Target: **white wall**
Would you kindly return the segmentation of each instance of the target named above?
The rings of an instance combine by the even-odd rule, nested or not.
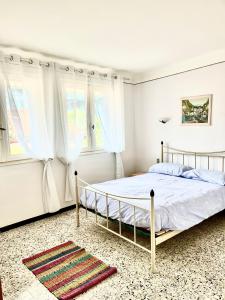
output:
[[[42,186],[41,188],[43,166],[41,162],[37,161],[36,162],[32,162],[14,165],[15,164],[0,167],[0,208],[0,227],[5,226],[43,214],[44,212],[42,201]],[[114,178],[114,158],[113,154],[103,153],[87,155],[81,156],[77,162],[77,169],[82,177],[91,182],[97,182]],[[63,165],[56,160],[53,164],[53,168],[57,185],[57,188],[61,203],[61,208],[72,204],[74,203],[64,201],[64,186],[65,170]]]
[[[22,164],[0,165],[0,227],[6,226],[11,224],[37,216],[44,213],[42,201],[42,193],[41,184],[43,167],[41,162],[37,161]],[[81,177],[90,182],[98,182],[113,179],[115,176],[115,158],[113,154],[105,153],[95,153],[97,154],[85,155],[81,155],[77,162],[77,169]],[[123,154],[125,173],[127,175],[131,174],[134,170],[134,150],[133,146],[134,142],[133,137],[134,112],[133,108],[132,85],[125,85],[125,120],[126,146],[126,150]],[[56,161],[53,164],[53,168],[61,203],[61,207],[64,207],[72,204],[72,203],[64,201],[64,185],[65,171],[63,166],[60,162]]]
[[[162,140],[177,148],[200,151],[211,151],[225,149],[225,63],[205,68],[142,84],[135,86],[135,93],[134,97],[135,109],[135,132],[136,154],[136,170],[145,170],[160,157],[160,141]],[[212,111],[212,126],[185,126],[180,124],[181,114],[180,98],[183,96],[201,95],[203,94],[213,94]],[[172,119],[165,125],[159,123],[158,119],[163,117],[168,117]]]

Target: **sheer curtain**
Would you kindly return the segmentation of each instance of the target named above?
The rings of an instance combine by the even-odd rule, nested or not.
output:
[[[124,119],[124,91],[123,82],[120,76],[118,76],[115,78],[108,74],[107,78],[103,78],[99,76],[99,78],[91,78],[90,81],[91,88],[94,101],[94,108],[102,127],[104,136],[104,149],[108,152],[115,153],[116,165],[116,178],[120,178],[124,176],[124,171],[123,164],[121,156],[121,152],[124,151],[125,147]],[[97,90],[102,90],[102,96],[103,94],[101,105],[100,105],[95,101]]]
[[[47,68],[40,67],[39,62],[34,60],[29,64],[20,63],[20,58],[14,55],[12,63],[1,56],[0,63],[1,83],[0,87],[4,87],[6,96],[5,99],[0,99],[2,103],[2,108],[5,110],[4,115],[6,115],[6,106],[10,113],[16,133],[17,137],[25,152],[29,157],[43,161],[43,174],[42,178],[43,198],[43,204],[45,212],[54,212],[60,209],[60,203],[57,192],[51,164],[51,160],[54,158],[53,131],[50,131],[50,125],[53,121],[53,115],[48,108],[48,117],[45,104],[48,100],[48,107],[52,107],[54,99],[50,97],[53,86],[51,84],[54,72],[51,65]],[[26,111],[22,116],[20,108],[21,100]],[[5,101],[7,98],[7,104]]]
[[[75,162],[79,155],[83,146],[85,146],[85,135],[87,123],[87,74],[76,71],[71,67],[65,70],[60,67],[57,63],[56,65],[55,99],[57,100],[56,113],[57,122],[56,123],[56,154],[59,159],[65,166],[66,171],[65,186],[65,201],[71,201],[75,199],[74,184],[74,179],[73,172],[75,168]]]
[[[116,157],[116,178],[119,178],[124,177],[124,169],[121,154],[121,152],[125,150],[125,130],[124,109],[124,87],[123,80],[120,75],[116,77],[118,78],[113,78],[113,83],[112,81],[113,89],[113,101],[114,105],[111,122],[116,125],[113,130],[113,140],[115,144],[114,148]]]

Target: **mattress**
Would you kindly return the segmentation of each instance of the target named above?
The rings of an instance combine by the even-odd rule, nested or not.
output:
[[[95,193],[90,189],[94,188],[109,193],[130,197],[149,197],[150,190],[154,188],[155,196],[155,222],[156,231],[165,230],[185,230],[199,223],[213,215],[225,209],[225,187],[216,184],[190,179],[154,173],[146,173],[146,174],[109,181],[92,185],[86,193],[86,198],[84,191],[81,195],[81,204],[90,209],[95,209]],[[130,204],[137,206],[135,210],[135,226],[149,229],[150,225],[150,200],[130,199],[125,199],[126,203],[121,203],[121,222],[131,225],[134,225],[133,208]],[[109,197],[108,202],[109,210],[109,218],[119,220],[119,206],[118,201]],[[106,203],[105,196],[97,194],[97,212],[106,217]]]

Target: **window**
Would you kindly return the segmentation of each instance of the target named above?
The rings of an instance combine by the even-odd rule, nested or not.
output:
[[[83,142],[82,143],[82,152],[94,151],[103,149],[104,142],[104,138],[101,120],[100,115],[101,110],[104,109],[104,94],[101,87],[97,87],[89,85],[87,93],[85,88],[80,87],[66,86],[66,102],[67,122],[69,137],[71,140],[75,134],[75,131],[78,130],[82,133]]]
[[[99,85],[91,84],[87,86],[83,84],[73,86],[70,81],[65,86],[65,100],[66,118],[68,129],[68,138],[72,141],[77,132],[81,133],[82,143],[82,152],[102,150],[104,146],[104,135],[102,117],[104,115],[106,94],[103,87]],[[13,108],[14,103],[9,98],[6,92],[5,100],[6,114],[7,115],[3,116],[3,110],[0,115],[0,126],[2,129],[0,132],[0,160],[1,162],[28,158],[23,147],[20,142],[20,140],[24,140],[26,145],[24,145],[29,147],[29,141],[31,141],[31,131],[33,131],[32,116],[32,111],[29,99],[33,98],[23,88],[19,81],[13,78],[10,82],[11,87],[12,97],[16,104],[17,109]],[[18,134],[23,134],[23,139],[18,139]],[[17,131],[15,128],[16,124]]]
[[[12,96],[17,106],[17,110],[13,108],[13,104],[10,105],[10,101],[7,92],[5,97],[6,103],[5,102],[6,112],[6,116],[1,115],[1,129],[2,127],[1,134],[1,161],[7,161],[27,158],[25,151],[18,139],[15,128],[15,121],[19,126],[23,126],[23,131],[25,135],[25,139],[29,142],[30,130],[30,116],[28,104],[28,98],[26,94],[21,87],[19,83],[13,83],[11,91],[12,91]]]
[[[91,89],[90,96],[91,103],[93,108],[92,109],[92,114],[91,119],[92,117],[94,127],[92,131],[93,148],[98,149],[103,149],[104,143],[104,135],[102,123],[103,120],[101,120],[103,114],[104,116],[105,102],[105,96],[102,88],[97,86],[93,86],[89,89]]]
[[[67,87],[66,90],[66,103],[67,123],[68,129],[69,139],[73,139],[73,136],[75,136],[77,130],[82,133],[83,142],[82,143],[82,149],[88,149],[88,133],[87,112],[87,102],[85,90],[81,88],[74,89],[73,87]]]

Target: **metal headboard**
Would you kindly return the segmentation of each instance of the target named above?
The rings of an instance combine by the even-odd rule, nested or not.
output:
[[[171,146],[166,145],[165,146],[163,141],[161,141],[161,162],[174,162],[175,157],[179,157],[180,158],[182,163],[185,164],[185,159],[189,157],[189,158],[192,157],[194,161],[194,165],[193,165],[196,169],[198,160],[204,158],[206,161],[207,165],[207,169],[210,170],[210,163],[212,159],[216,159],[220,161],[221,166],[220,170],[225,171],[225,150],[221,151],[205,152],[198,152],[182,150],[170,147]]]

